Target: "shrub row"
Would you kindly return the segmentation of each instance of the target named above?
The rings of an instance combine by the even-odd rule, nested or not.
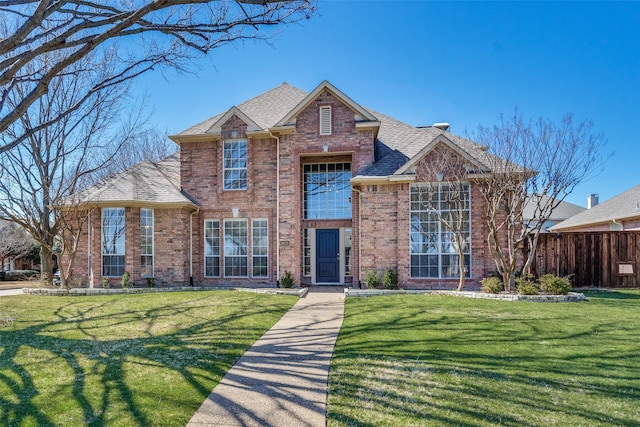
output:
[[[516,278],[515,280],[518,293],[524,295],[536,295],[541,291],[548,294],[557,295],[567,295],[571,290],[571,284],[568,278],[564,277],[559,277],[552,274],[546,274],[539,278],[538,283],[531,278],[525,277]],[[503,284],[500,278],[496,277],[489,277],[481,280],[482,291],[486,293],[500,293],[503,288]]]

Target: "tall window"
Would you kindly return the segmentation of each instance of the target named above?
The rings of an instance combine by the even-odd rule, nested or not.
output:
[[[220,222],[217,220],[205,220],[205,277],[220,277]]]
[[[108,277],[118,277],[123,275],[125,270],[125,208],[102,208],[102,275]]]
[[[411,186],[410,223],[410,231],[411,277],[426,278],[451,278],[460,277],[459,256],[458,246],[455,237],[459,233],[461,237],[466,277],[470,277],[470,200],[468,184],[450,186],[446,184],[421,184]],[[443,224],[441,218],[452,224],[457,224],[460,219],[460,227],[454,227],[453,231]]]
[[[267,219],[252,219],[252,277],[268,277],[268,224]]]
[[[352,276],[353,272],[352,236],[352,228],[344,228],[344,251],[345,272],[345,276]]]
[[[153,209],[149,209],[141,208],[140,213],[140,226],[141,248],[141,277],[153,277],[154,273],[153,265],[154,265],[153,259],[154,255],[154,213]]]
[[[247,140],[228,140],[224,141],[223,154],[223,163],[224,185],[224,190],[242,190],[247,189]]]
[[[228,219],[224,221],[224,273],[225,277],[248,277],[248,224],[246,219]]]
[[[304,165],[304,215],[305,219],[350,219],[352,216],[351,199],[351,187],[350,182],[351,176],[350,163],[331,163],[329,164],[308,164]]]
[[[304,268],[303,272],[304,276],[311,276],[311,235],[312,229],[304,229],[303,233],[303,241],[304,255],[303,266]]]

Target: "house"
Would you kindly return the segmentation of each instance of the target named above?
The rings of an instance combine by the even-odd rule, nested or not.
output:
[[[297,285],[341,284],[358,286],[366,270],[397,270],[400,285],[407,288],[454,288],[460,275],[458,251],[453,238],[423,202],[437,200],[437,211],[464,217],[462,236],[466,278],[473,286],[496,269],[486,245],[487,228],[477,179],[489,170],[487,148],[446,131],[447,125],[414,127],[358,104],[326,80],[308,93],[285,83],[170,137],[179,145],[179,153],[158,163],[144,162],[76,196],[88,214],[87,225],[75,258],[74,275],[93,287],[105,277],[116,283],[126,270],[138,284],[151,276],[157,284],[275,286],[286,270],[292,273]],[[451,193],[446,176],[430,167],[442,155],[463,159],[466,171],[463,212],[453,212],[447,200]]]
[[[592,207],[563,221],[555,226],[551,227],[550,231],[561,232],[606,231],[640,231],[640,184],[606,201]]]
[[[560,201],[551,213],[551,214],[539,230],[543,232],[548,232],[551,227],[559,223],[584,211],[587,208],[565,201]],[[534,228],[538,223],[536,208],[538,206],[547,206],[550,204],[548,196],[540,195],[530,195],[525,202],[523,213],[523,223],[528,225],[529,227]]]

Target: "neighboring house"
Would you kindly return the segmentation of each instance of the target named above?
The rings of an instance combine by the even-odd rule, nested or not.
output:
[[[446,179],[429,174],[429,162],[442,152],[465,159],[467,172],[464,246],[467,282],[476,285],[496,268],[486,245],[487,229],[481,197],[475,178],[489,171],[487,148],[436,127],[416,128],[361,106],[328,82],[322,83],[308,94],[286,83],[170,137],[180,146],[179,153],[157,164],[144,162],[76,196],[90,214],[87,229],[77,253],[74,274],[94,286],[107,276],[115,283],[126,270],[135,283],[152,276],[157,284],[173,284],[275,286],[286,270],[292,273],[297,285],[358,284],[367,270],[397,269],[400,285],[409,288],[455,288],[459,279],[458,252],[450,235],[424,206],[424,199],[439,200],[441,213],[448,209]]]
[[[551,231],[559,232],[584,231],[640,231],[640,184],[610,199],[567,219],[551,228]]]
[[[550,216],[541,227],[540,231],[544,232],[548,232],[551,227],[559,223],[584,211],[586,208],[575,204],[564,201],[561,201],[556,208],[554,208]],[[545,206],[549,200],[548,196],[530,195],[525,204],[523,211],[523,223],[528,224],[531,229],[538,224],[536,206]],[[541,196],[545,199],[540,199]]]

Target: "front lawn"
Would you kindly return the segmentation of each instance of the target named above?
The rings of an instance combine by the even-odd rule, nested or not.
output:
[[[86,297],[52,297],[20,296],[0,298],[0,315],[9,315],[15,319],[12,326],[0,327],[0,425],[23,426],[77,426],[81,425],[114,426],[184,426],[236,359],[296,302],[297,297],[217,291]]]
[[[445,296],[393,296],[346,299],[345,318],[331,365],[329,404],[329,426],[573,426],[640,425],[640,292],[588,293],[590,301],[579,303],[543,303],[484,300]]]

